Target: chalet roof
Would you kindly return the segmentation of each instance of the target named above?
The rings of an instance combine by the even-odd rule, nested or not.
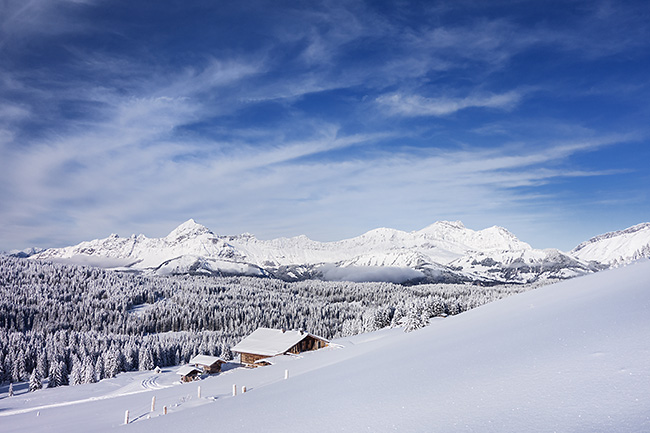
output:
[[[221,362],[223,363],[227,362],[218,357],[206,355],[201,355],[201,354],[193,357],[189,362],[191,364],[202,365],[207,366],[211,366],[217,362]]]
[[[199,369],[193,366],[189,365],[184,365],[177,370],[176,374],[183,376],[190,374],[194,371],[201,373]]]
[[[294,330],[288,331],[284,331],[277,329],[259,328],[232,348],[232,351],[240,353],[248,353],[269,356],[273,356],[284,353],[296,344],[308,336],[327,342],[325,339],[303,331]]]

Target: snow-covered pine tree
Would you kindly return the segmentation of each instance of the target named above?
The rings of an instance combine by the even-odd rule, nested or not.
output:
[[[96,374],[94,364],[89,356],[83,359],[82,368],[82,383],[96,383]]]
[[[233,354],[229,346],[225,344],[222,347],[221,353],[220,357],[224,360],[227,361],[231,361],[233,358]]]
[[[41,378],[47,377],[48,372],[48,368],[47,357],[45,350],[40,350],[37,360],[36,367],[37,368]]]
[[[60,380],[61,379],[57,377],[57,363],[56,360],[53,361],[49,363],[48,377],[47,375],[48,381],[47,388],[52,388],[57,387],[61,385]]]
[[[12,382],[20,382],[27,378],[27,374],[26,370],[24,350],[20,350],[15,356],[12,371]]]
[[[404,318],[405,314],[403,309],[399,307],[397,307],[394,312],[391,322],[390,326],[392,327],[396,327],[401,326],[402,322]]]
[[[105,378],[104,363],[103,358],[102,356],[98,356],[94,366],[95,374],[95,382],[98,382]]]
[[[137,350],[131,339],[130,339],[125,348],[124,353],[124,367],[126,371],[138,370],[138,361]]]
[[[357,318],[345,320],[342,326],[342,332],[341,330],[343,336],[349,336],[359,334],[363,329],[363,324],[361,319]]]
[[[152,369],[155,367],[152,353],[151,348],[147,345],[143,345],[139,351],[138,362],[140,371],[147,371]]]
[[[9,385],[8,392],[8,397],[10,397],[14,396],[13,382],[12,381]]]
[[[412,305],[407,314],[404,323],[404,332],[410,332],[414,330],[419,329],[426,326],[427,322],[425,322],[426,313],[424,313],[421,305],[417,304]]]
[[[64,368],[65,370],[64,364],[62,360],[56,360],[50,364],[50,368],[48,376],[49,379],[48,384],[48,388],[51,388],[61,386],[65,384],[64,377]]]
[[[37,368],[34,368],[30,376],[29,381],[29,392],[33,392],[42,388],[42,382],[41,378],[40,373]]]
[[[69,379],[70,385],[78,385],[83,383],[82,376],[82,363],[76,354],[72,358],[72,365],[71,370],[69,375]]]
[[[104,369],[105,377],[110,378],[117,376],[119,372],[123,371],[123,357],[120,351],[114,348],[105,354],[104,359]]]

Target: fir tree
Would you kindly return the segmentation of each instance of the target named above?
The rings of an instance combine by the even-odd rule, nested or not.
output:
[[[229,346],[225,345],[222,348],[221,358],[226,361],[231,361],[233,358],[233,354]]]
[[[123,371],[123,357],[120,351],[116,349],[112,349],[104,356],[104,369],[105,377],[110,378],[115,377],[119,372]]]
[[[72,359],[72,365],[70,373],[69,378],[70,385],[78,385],[83,383],[82,376],[82,364],[77,355],[74,355]]]
[[[90,357],[85,357],[82,366],[82,383],[96,383],[96,374],[95,370],[94,365]]]
[[[62,386],[67,384],[68,377],[66,368],[63,360],[58,360],[50,364],[48,388]]]
[[[29,381],[29,392],[33,392],[42,388],[42,382],[40,374],[37,368],[34,368],[30,376]]]
[[[421,305],[413,305],[409,311],[404,322],[404,332],[410,332],[414,330],[419,329],[426,326],[427,322],[425,321],[426,313],[423,312]]]
[[[25,379],[27,375],[26,371],[25,360],[24,352],[21,350],[14,359],[14,362],[12,370],[12,382],[20,382]]]
[[[124,358],[124,367],[126,371],[137,370],[139,366],[138,365],[138,361],[137,352],[135,348],[130,341],[126,346]]]
[[[47,358],[45,350],[41,350],[39,353],[37,360],[36,368],[38,369],[39,374],[41,378],[46,377],[47,377],[48,371],[48,367]]]
[[[145,371],[153,369],[155,367],[152,352],[149,346],[142,346],[139,352],[138,362],[140,371]]]
[[[102,356],[98,356],[97,360],[96,360],[94,368],[95,372],[95,381],[98,382],[105,378],[104,363],[103,358]]]
[[[13,382],[9,384],[8,393],[8,397],[10,397],[14,396]]]

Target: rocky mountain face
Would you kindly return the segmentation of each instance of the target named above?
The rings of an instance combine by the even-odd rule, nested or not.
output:
[[[534,249],[500,226],[477,231],[466,228],[461,222],[439,221],[419,231],[408,232],[385,228],[376,229],[354,238],[333,242],[318,242],[302,236],[261,241],[252,235],[220,236],[190,219],[162,238],[151,238],[141,235],[124,238],[114,235],[68,247],[35,251],[30,257],[36,259],[61,261],[164,275],[171,274],[245,275],[278,278],[289,281],[308,279],[351,281],[386,281],[402,283],[442,282],[487,284],[524,283],[550,279],[564,279],[589,273],[641,257],[650,257],[650,224],[641,224],[622,231],[599,236],[579,245],[570,254],[554,249]]]

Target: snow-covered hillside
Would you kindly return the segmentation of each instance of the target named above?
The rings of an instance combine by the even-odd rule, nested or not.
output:
[[[320,432],[342,431],[485,432],[557,431],[586,432],[601,431],[650,432],[650,314],[650,261],[645,261],[525,292],[449,318],[432,320],[431,326],[406,334],[400,329],[387,329],[336,341],[332,347],[296,356],[278,358],[273,365],[256,369],[235,368],[195,383],[175,385],[173,370],[157,375],[151,372],[128,373],[95,384],[49,389],[6,397],[6,387],[0,388],[0,424],[2,432],[45,431],[74,433],[89,431],[175,432],[182,431],[251,431],[282,432],[289,430]],[[131,425],[122,425],[126,409],[130,412]],[[156,409],[151,413],[151,400],[156,396]],[[238,395],[232,397],[232,385],[237,385]],[[168,406],[168,415],[162,415],[162,406]],[[247,386],[248,392],[241,394],[241,386]]]
[[[584,261],[595,261],[612,266],[623,264],[642,258],[650,258],[650,223],[643,223],[631,227],[624,230],[616,231],[597,236],[579,245],[571,251],[572,256]]]
[[[502,227],[493,227],[477,231],[466,228],[461,222],[437,222],[419,231],[409,232],[385,228],[376,229],[354,238],[333,242],[317,242],[302,236],[269,240],[260,240],[249,234],[234,236],[219,236],[192,220],[188,220],[163,238],[151,239],[143,235],[121,238],[116,235],[64,248],[46,250],[32,256],[37,259],[62,260],[107,267],[122,267],[165,274],[176,273],[207,273],[225,275],[267,275],[289,280],[298,280],[306,278],[395,281],[459,282],[476,281],[490,283],[517,282],[529,282],[541,279],[565,278],[592,272],[598,267],[573,258],[557,250],[535,250]]]

